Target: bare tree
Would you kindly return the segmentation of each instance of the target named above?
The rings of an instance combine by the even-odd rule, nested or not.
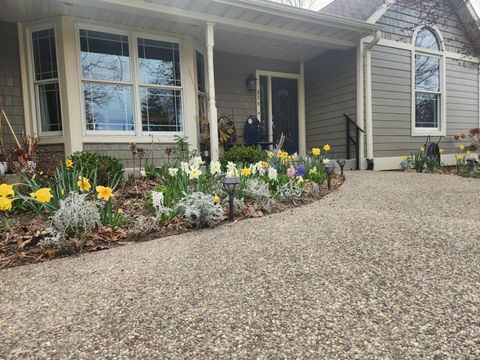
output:
[[[452,19],[455,19],[461,10],[469,6],[469,0],[397,0],[395,6],[406,9],[417,13],[418,22],[410,25],[404,30],[408,33],[420,25],[433,25],[445,28],[455,26],[465,33],[468,41],[463,42],[463,54],[471,56],[480,57],[480,39],[479,32],[480,22],[476,19],[466,16],[462,16],[461,21],[461,25],[453,25]],[[459,41],[460,39],[456,38],[454,39],[444,39],[447,41]]]
[[[303,8],[312,9],[316,7],[317,4],[318,6],[318,0],[277,0],[278,2],[291,6]]]

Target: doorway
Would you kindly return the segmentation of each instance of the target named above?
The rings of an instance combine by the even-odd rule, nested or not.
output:
[[[299,75],[293,74],[285,74],[257,71],[257,117],[261,120],[264,125],[269,143],[278,144],[282,134],[286,135],[283,150],[292,153],[299,152]]]

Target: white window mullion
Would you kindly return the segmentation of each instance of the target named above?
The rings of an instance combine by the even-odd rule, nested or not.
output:
[[[142,117],[142,112],[140,100],[139,78],[138,73],[139,69],[138,54],[138,35],[134,32],[130,34],[131,40],[129,43],[129,47],[131,63],[132,67],[131,71],[132,75],[133,91],[133,106],[135,133],[137,136],[141,136],[143,134]]]

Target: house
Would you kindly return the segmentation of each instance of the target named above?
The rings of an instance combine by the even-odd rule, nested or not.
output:
[[[401,156],[420,147],[428,136],[444,136],[445,161],[453,161],[456,144],[450,136],[479,125],[479,61],[462,54],[461,48],[471,35],[461,29],[463,18],[476,16],[468,6],[445,27],[418,27],[405,36],[404,23],[411,23],[416,16],[390,2],[371,0],[337,0],[319,12],[294,8],[264,0],[0,0],[0,97],[17,134],[39,136],[44,161],[67,156],[79,150],[103,153],[119,157],[128,168],[132,166],[128,144],[134,142],[153,150],[153,161],[162,162],[166,156],[164,149],[174,141],[176,135],[185,135],[193,147],[216,159],[223,149],[216,136],[206,136],[206,128],[212,135],[218,132],[218,117],[227,116],[235,120],[239,143],[243,142],[243,127],[252,114],[262,121],[266,143],[275,143],[283,132],[286,136],[286,150],[304,153],[312,147],[330,143],[337,157],[355,156],[353,143],[347,140],[346,123],[361,128],[358,137],[360,166],[365,168],[367,159],[374,161],[376,169],[397,169]],[[419,82],[413,70],[421,60],[429,67],[431,75]],[[4,142],[13,145],[13,138],[4,129]],[[420,98],[424,105],[415,107]]]

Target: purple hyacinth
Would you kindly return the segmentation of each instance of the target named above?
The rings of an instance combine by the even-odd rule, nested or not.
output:
[[[305,172],[305,168],[304,164],[300,164],[297,169],[296,176],[300,176],[304,177]]]

